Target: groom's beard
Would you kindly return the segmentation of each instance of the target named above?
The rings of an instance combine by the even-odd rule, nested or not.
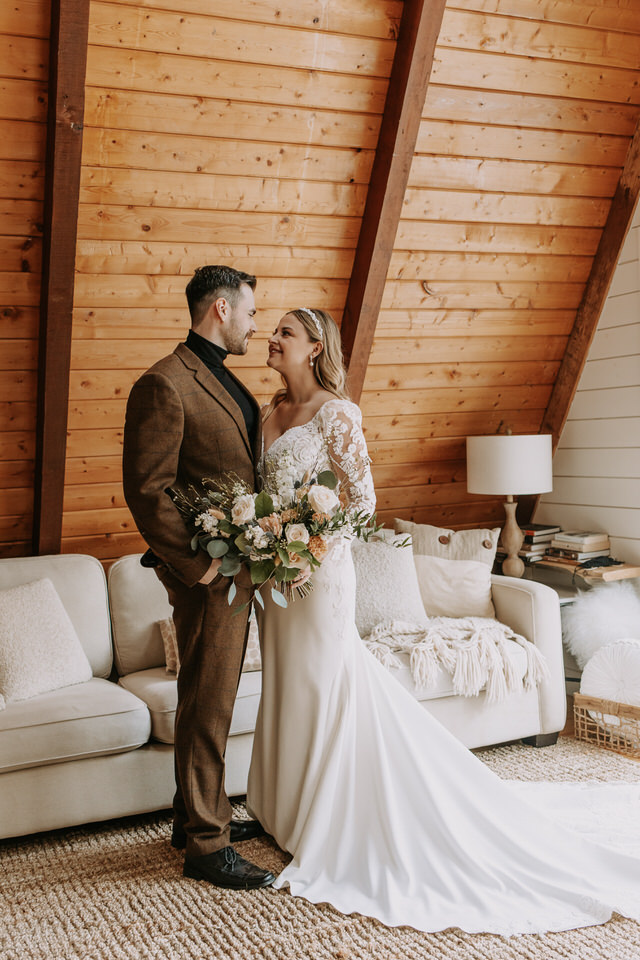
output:
[[[253,334],[251,331],[247,332],[246,330],[240,329],[232,323],[227,331],[225,339],[225,348],[231,355],[243,355],[247,353],[248,345],[249,340]]]

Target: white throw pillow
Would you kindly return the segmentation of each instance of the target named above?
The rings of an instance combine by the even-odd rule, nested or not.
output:
[[[599,649],[588,661],[582,674],[580,688],[582,694],[629,705],[640,706],[640,640],[624,638],[607,644]]]
[[[484,563],[491,569],[494,563],[500,528],[488,529],[473,529],[456,531],[424,524],[419,524],[396,518],[394,524],[396,532],[412,535],[414,554],[434,556],[450,560],[471,560]]]
[[[51,580],[46,578],[0,591],[0,695],[7,703],[31,698],[37,695],[91,679],[92,669],[72,623]]]
[[[491,570],[486,564],[477,561],[449,560],[431,556],[424,556],[415,554],[414,561],[417,572],[420,591],[426,613],[430,616],[440,616],[458,618],[473,616],[495,618],[495,611],[491,596]]]
[[[394,536],[391,532],[384,531],[384,535],[365,541],[356,538],[352,544],[352,553],[356,574],[356,625],[361,637],[367,636],[379,623],[400,620],[420,625],[426,625],[427,619],[420,595],[417,574],[410,545],[404,547],[395,545],[407,540],[406,536]]]
[[[166,671],[178,675],[180,664],[174,618],[167,618],[157,622],[164,646]],[[249,621],[249,632],[243,665],[242,672],[254,672],[262,669],[257,623],[253,609]]]

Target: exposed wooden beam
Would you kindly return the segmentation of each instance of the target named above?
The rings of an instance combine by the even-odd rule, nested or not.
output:
[[[446,0],[405,0],[378,143],[342,321],[342,339],[345,358],[348,368],[348,386],[351,397],[357,402],[361,395],[381,302],[414,152],[437,40],[445,7]]]
[[[640,121],[631,142],[594,259],[592,267],[567,346],[544,416],[541,431],[553,433],[553,446],[555,450],[571,406],[615,271],[622,246],[632,221],[640,190]]]
[[[59,553],[61,545],[71,334],[78,204],[80,178],[89,10],[89,0],[52,0],[51,15],[48,114],[44,211],[43,253],[40,312],[38,383],[38,401],[34,495],[33,551],[37,554]]]

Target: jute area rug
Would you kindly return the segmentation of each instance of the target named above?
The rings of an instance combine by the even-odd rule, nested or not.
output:
[[[344,917],[328,906],[314,906],[283,891],[229,892],[181,877],[182,855],[169,846],[170,818],[166,812],[0,842],[0,956],[5,960],[54,958],[90,960],[156,958],[171,960],[391,960],[575,960],[638,960],[640,956],[640,924],[616,916],[604,925],[569,932],[504,938],[493,935],[470,935],[454,930],[428,935],[405,928],[390,929],[373,920],[354,915]],[[542,749],[513,745],[483,751],[478,755],[499,775],[508,779],[640,781],[640,763],[563,737],[556,746]],[[240,845],[241,854],[276,872],[286,864],[286,857],[267,838]]]

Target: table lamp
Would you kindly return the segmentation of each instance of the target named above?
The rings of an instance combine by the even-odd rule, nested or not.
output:
[[[469,493],[489,495],[506,495],[505,509],[506,519],[501,538],[503,547],[507,554],[502,566],[502,573],[508,576],[521,577],[524,570],[524,564],[518,553],[522,546],[524,536],[516,521],[517,502],[513,495],[538,494],[552,491],[552,438],[550,434],[516,435],[509,434],[468,437],[466,442],[467,460],[467,489]]]

